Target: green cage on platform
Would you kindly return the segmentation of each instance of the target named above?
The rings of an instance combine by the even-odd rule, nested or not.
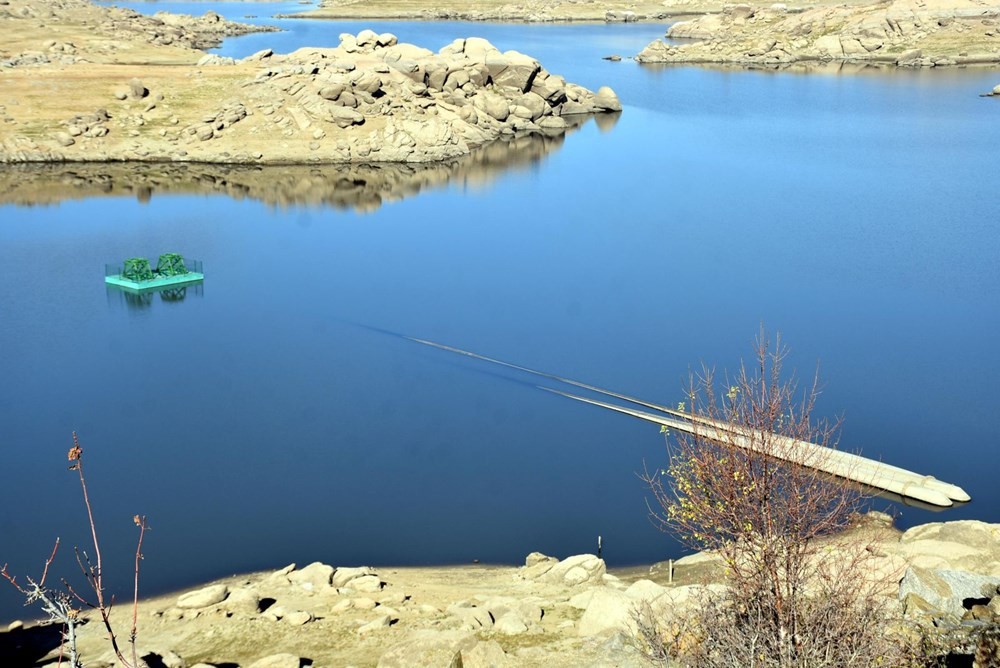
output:
[[[160,255],[158,259],[156,271],[160,276],[177,276],[184,275],[189,273],[182,256],[176,253],[166,253]]]

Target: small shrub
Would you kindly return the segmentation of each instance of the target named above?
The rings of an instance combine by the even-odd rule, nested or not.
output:
[[[784,380],[781,367],[786,351],[779,338],[772,348],[762,332],[757,341],[752,367],[741,365],[734,377],[721,382],[710,367],[691,379],[685,404],[694,424],[713,425],[702,432],[668,434],[669,468],[644,476],[658,507],[651,512],[660,529],[677,534],[694,549],[717,551],[726,567],[726,593],[705,596],[687,621],[659,618],[639,624],[642,646],[652,658],[667,657],[683,665],[704,668],[829,668],[906,665],[902,643],[890,630],[890,599],[886,594],[894,574],[874,569],[875,551],[869,549],[870,535],[847,532],[866,499],[858,485],[820,472],[814,467],[836,444],[839,424],[815,420],[813,416],[818,390],[817,379],[801,395],[795,379]],[[792,452],[802,440],[824,446],[808,460]]]

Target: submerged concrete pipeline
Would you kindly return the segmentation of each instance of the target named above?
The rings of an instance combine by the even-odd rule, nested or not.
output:
[[[767,450],[769,456],[806,466],[877,489],[886,491],[939,507],[950,507],[956,502],[967,502],[971,498],[961,487],[924,475],[857,455],[808,442],[772,434],[781,440],[780,454]],[[756,445],[762,432],[757,433],[719,421],[662,406],[584,383],[431,341],[404,336],[407,340],[553,380],[654,410],[674,417],[667,417],[575,395],[542,386],[537,388],[572,399],[618,412],[687,433],[695,433],[720,442],[730,442],[746,450],[761,451]]]
[[[955,498],[935,487],[936,479],[849,453],[775,434],[782,447],[763,449],[757,445],[759,441],[738,429],[723,429],[700,422],[696,424],[579,396],[538,385],[540,389],[572,399],[618,412],[687,433],[697,434],[710,440],[732,444],[749,451],[762,452],[770,457],[805,466],[870,487],[887,491],[940,507],[950,507],[957,501],[966,501],[971,498],[959,487],[943,483],[949,489],[957,490]]]

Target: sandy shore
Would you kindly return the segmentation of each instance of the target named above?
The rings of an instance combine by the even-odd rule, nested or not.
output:
[[[337,588],[329,585],[330,570],[314,567],[250,574],[218,580],[193,591],[222,588],[228,592],[224,600],[197,607],[179,607],[178,593],[141,601],[139,608],[141,654],[180,655],[189,667],[197,663],[249,666],[264,657],[285,653],[310,660],[315,667],[374,666],[394,647],[416,641],[430,648],[472,646],[494,642],[516,662],[503,665],[570,667],[597,664],[616,653],[603,647],[606,639],[582,637],[571,631],[584,612],[568,602],[583,589],[566,584],[526,578],[523,568],[475,565],[443,567],[370,569],[380,585],[356,581]],[[10,647],[16,641],[26,644],[22,656],[55,658],[58,652],[52,628],[26,628],[0,634],[0,659],[14,656]],[[99,667],[112,660],[99,623],[89,623],[81,629],[80,651]],[[494,629],[484,606],[498,612],[501,606],[517,610],[522,628],[513,624],[505,632]],[[114,613],[119,624],[127,630],[131,608],[123,605]],[[622,572],[622,583],[631,584],[646,568]],[[380,622],[367,630],[361,629],[372,622]],[[398,665],[436,665],[405,662]],[[623,658],[633,654],[622,649]],[[412,658],[416,648],[405,653]],[[537,607],[538,619],[531,616]]]
[[[655,609],[685,611],[709,591],[718,591],[725,573],[717,557],[707,552],[645,567],[609,571],[595,555],[575,555],[561,560],[532,552],[519,567],[477,565],[407,568],[332,567],[319,562],[227,578],[179,593],[142,600],[138,608],[138,648],[153,666],[240,666],[254,668],[372,666],[447,666],[460,659],[465,668],[496,666],[562,667],[647,665],[632,640],[635,628],[634,609],[646,602]],[[884,594],[907,624],[924,624],[948,632],[975,632],[983,620],[1000,620],[1000,525],[971,521],[932,523],[899,532],[887,516],[877,513],[822,546],[823,552],[863,549],[868,576],[884,584]],[[35,622],[15,622],[0,634],[0,660],[5,665],[36,666],[57,660],[59,649],[58,628]],[[112,657],[103,630],[93,613],[84,613],[90,621],[80,629],[79,647],[88,666],[111,666]],[[131,606],[121,603],[113,613],[113,624],[124,634],[131,622]]]

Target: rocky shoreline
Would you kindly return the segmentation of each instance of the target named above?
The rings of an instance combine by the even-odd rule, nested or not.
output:
[[[656,40],[637,55],[636,60],[643,63],[699,63],[765,67],[785,67],[799,63],[835,62],[907,67],[994,65],[1000,63],[1000,6],[976,0],[892,0],[892,2],[867,5],[817,7],[801,12],[791,12],[782,2],[766,6],[745,4],[729,5],[720,12],[673,24],[666,33],[667,38],[694,41],[679,43]]]
[[[238,29],[209,17],[179,23],[184,40],[165,30],[171,19],[137,20],[133,32],[119,30],[119,23],[133,20],[119,10],[99,8],[81,0],[62,0],[52,9],[39,0],[3,0],[9,4],[0,17],[0,28],[23,36],[18,44],[0,46],[0,163],[137,161],[272,164],[431,162],[454,159],[495,141],[527,135],[560,135],[588,114],[619,113],[621,105],[611,88],[590,91],[544,69],[533,57],[514,51],[503,52],[480,38],[458,39],[436,52],[397,40],[394,35],[369,31],[341,35],[337,48],[303,48],[287,55],[265,50],[240,60],[205,54],[189,46],[207,38],[198,26],[211,25],[228,32]],[[49,51],[69,56],[36,58],[23,46],[45,35]]]
[[[562,22],[602,22],[611,23],[660,22],[682,17],[721,12],[731,3],[720,0],[604,0],[593,1],[573,0],[530,0],[519,2],[504,0],[478,0],[474,4],[463,0],[441,0],[431,3],[414,0],[385,0],[376,4],[355,0],[321,0],[319,7],[285,17],[341,19],[429,20],[452,20],[527,23]],[[802,0],[786,3],[790,11],[802,11],[813,7],[844,4],[842,0]],[[848,0],[847,4],[858,4],[858,0]]]
[[[723,3],[700,0],[681,0],[675,4],[643,0],[620,2],[583,2],[579,0],[532,0],[516,3],[500,0],[487,0],[469,3],[464,0],[448,0],[432,3],[415,2],[411,0],[390,0],[373,4],[356,0],[323,0],[319,7],[289,17],[340,19],[443,21],[517,22],[529,23],[550,22],[617,22],[664,21],[672,15],[706,11],[719,11]]]
[[[521,567],[479,566],[403,568],[335,567],[317,562],[301,568],[291,565],[276,571],[232,577],[182,593],[139,602],[139,648],[152,664],[177,667],[243,666],[253,668],[296,668],[300,666],[436,666],[461,664],[467,668],[491,666],[548,666],[613,665],[623,667],[647,665],[631,641],[635,630],[634,609],[647,603],[654,610],[682,611],[706,592],[722,588],[719,561],[713,554],[698,554],[648,567],[609,572],[602,560],[593,555],[577,555],[560,560],[533,552]],[[888,596],[908,633],[922,628],[961,651],[972,651],[979,633],[1000,621],[1000,525],[971,521],[935,523],[897,532],[887,517],[874,513],[848,537],[869,551],[872,576],[884,579]],[[41,662],[58,657],[57,629],[36,623],[13,622],[0,636],[0,659],[15,660],[30,655]],[[81,628],[80,647],[91,666],[110,666],[112,658],[98,623]]]

